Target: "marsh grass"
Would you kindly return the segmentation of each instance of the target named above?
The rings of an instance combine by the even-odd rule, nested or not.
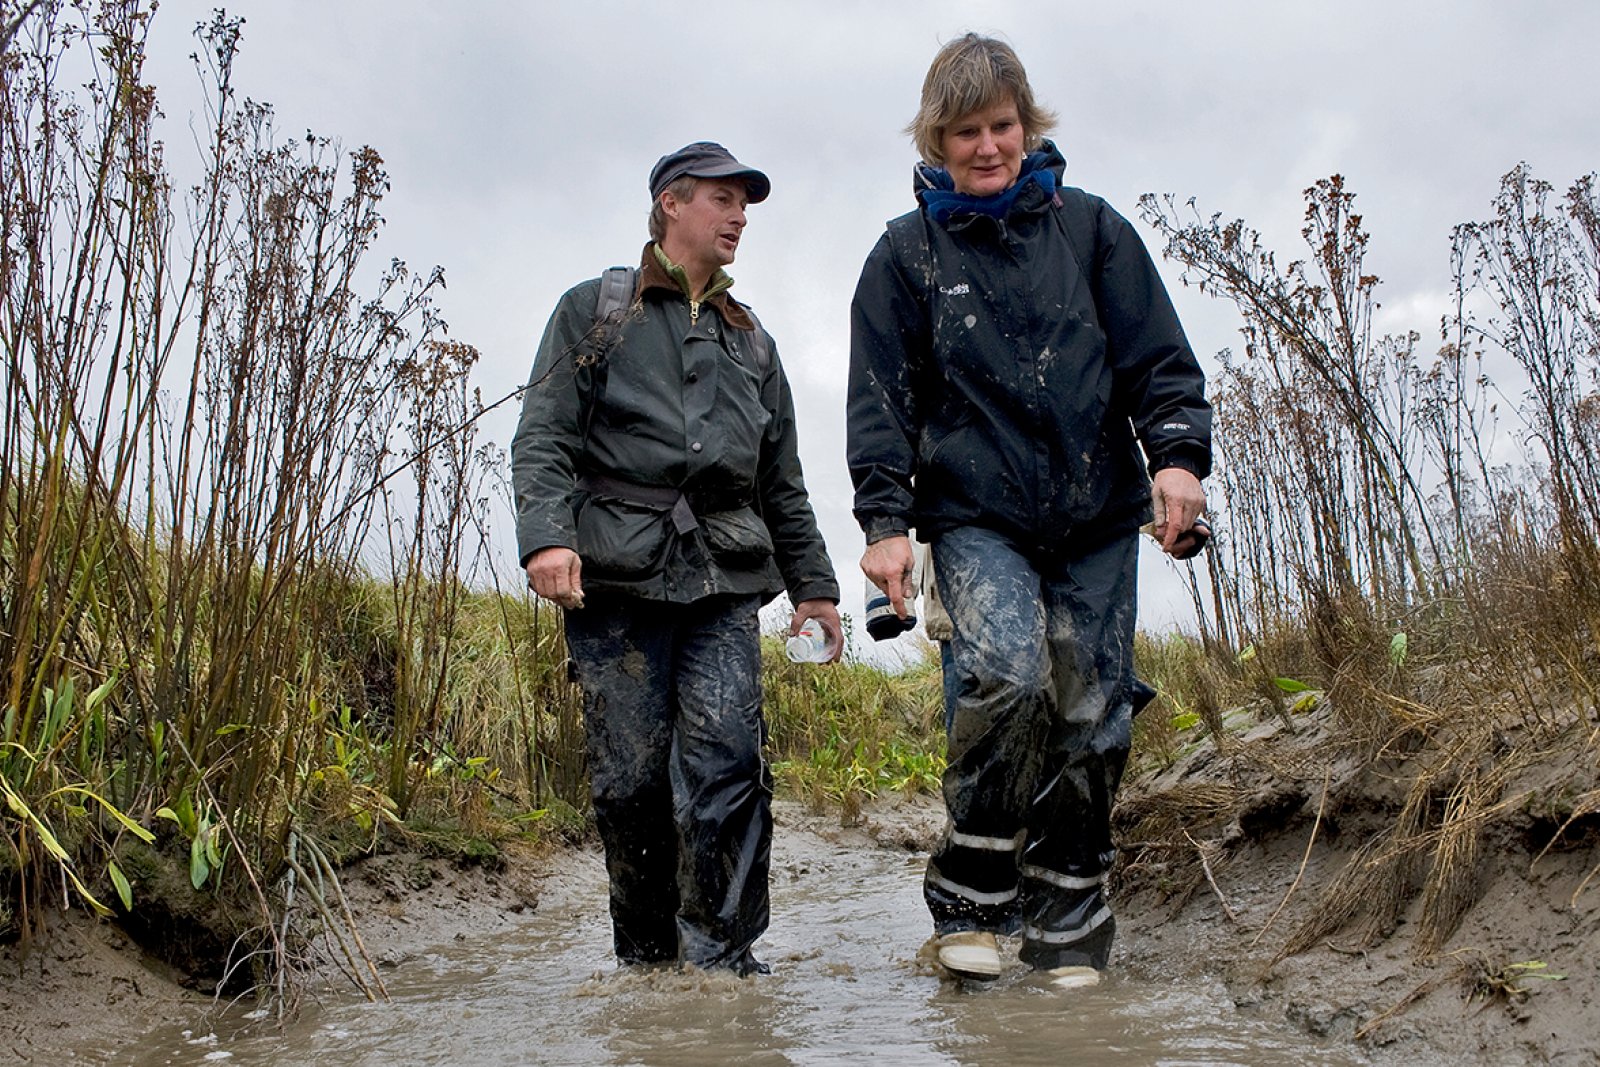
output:
[[[788,662],[778,637],[763,639],[763,680],[774,774],[780,784],[818,808],[837,807],[846,822],[855,820],[863,802],[884,792],[937,792],[944,769],[943,692],[936,648],[928,645],[921,659],[896,674],[851,659],[825,668]]]
[[[1380,336],[1374,326],[1379,279],[1363,267],[1369,238],[1353,194],[1338,175],[1307,188],[1303,256],[1290,260],[1247,225],[1152,195],[1141,206],[1188,283],[1235,305],[1243,321],[1244,352],[1223,352],[1214,396],[1219,428],[1218,472],[1210,491],[1218,538],[1191,586],[1202,609],[1199,638],[1143,643],[1142,660],[1162,691],[1159,716],[1139,726],[1144,758],[1161,768],[1198,745],[1215,745],[1236,781],[1263,770],[1292,796],[1321,797],[1333,814],[1377,806],[1342,872],[1320,891],[1277,957],[1301,951],[1354,922],[1368,943],[1389,935],[1405,909],[1416,907],[1415,951],[1440,952],[1481,892],[1488,842],[1525,835],[1547,850],[1585,840],[1600,779],[1595,687],[1600,506],[1595,388],[1600,368],[1600,296],[1593,287],[1600,244],[1594,176],[1577,179],[1563,198],[1521,165],[1504,175],[1487,220],[1460,225],[1451,237],[1456,292],[1434,357],[1424,357],[1419,331]],[[1131,866],[1186,854],[1177,817],[1147,797],[1125,813],[1156,840]],[[1187,822],[1219,841],[1264,788],[1258,784],[1236,796],[1234,811],[1198,811]],[[1280,725],[1277,767],[1252,765],[1265,744],[1242,740],[1272,718]],[[1404,787],[1399,806],[1364,794],[1372,781]],[[1506,464],[1506,432],[1523,433],[1523,463]],[[1283,817],[1311,818],[1310,802]]]
[[[479,564],[498,455],[474,437],[482,403],[468,382],[477,352],[450,337],[434,306],[443,274],[368,265],[388,184],[379,155],[312,135],[279,141],[269,107],[238,98],[231,84],[242,24],[219,14],[197,30],[206,112],[197,120],[201,178],[185,196],[173,189],[157,134],[158,102],[141,75],[153,4],[109,1],[37,8],[0,59],[0,400],[0,691],[4,691],[0,743],[0,882],[9,933],[29,938],[51,901],[139,919],[154,948],[173,940],[160,924],[160,856],[178,865],[192,891],[217,901],[218,943],[239,945],[239,959],[208,962],[236,980],[284,973],[295,953],[284,911],[312,895],[301,882],[327,852],[347,856],[447,816],[465,840],[525,825],[580,794],[572,695],[561,669],[559,622],[521,597],[472,590],[461,579]],[[320,901],[324,920],[347,921],[335,902]]]

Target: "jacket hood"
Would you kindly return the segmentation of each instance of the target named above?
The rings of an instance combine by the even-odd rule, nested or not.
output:
[[[946,169],[923,162],[914,165],[913,182],[914,195],[935,221],[945,221],[955,215],[978,214],[1003,218],[1020,199],[1026,207],[1032,198],[1024,196],[1030,188],[1039,188],[1044,202],[1053,201],[1064,176],[1066,161],[1052,141],[1044,140],[1040,149],[1024,157],[1017,180],[1003,192],[983,197],[956,192],[952,177]]]

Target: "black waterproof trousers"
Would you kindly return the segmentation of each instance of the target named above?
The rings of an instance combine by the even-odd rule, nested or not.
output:
[[[607,862],[616,955],[623,964],[681,962],[704,968],[727,968],[744,975],[762,968],[750,951],[769,921],[768,885],[771,833],[771,781],[761,753],[764,738],[757,597],[717,596],[681,605],[616,594],[593,594],[585,607],[565,614],[568,647],[582,685],[592,795]]]
[[[1130,747],[1132,717],[1154,694],[1132,674],[1136,600],[1136,534],[1072,555],[1022,548],[993,531],[965,526],[945,533],[932,545],[936,579],[955,632],[951,641],[956,697],[943,790],[951,823],[928,865],[924,893],[938,933],[984,930],[1023,934],[1022,958],[1041,970],[1072,964],[1105,968],[1116,929],[1103,886],[1115,856],[1110,834],[1110,811]]]

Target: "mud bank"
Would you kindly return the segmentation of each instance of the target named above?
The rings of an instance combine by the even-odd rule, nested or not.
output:
[[[1426,1063],[1593,1063],[1600,1048],[1600,1010],[1594,996],[1600,978],[1600,920],[1592,892],[1576,892],[1596,861],[1592,848],[1552,853],[1535,862],[1522,841],[1497,841],[1479,870],[1481,896],[1441,951],[1418,958],[1406,920],[1375,944],[1361,945],[1348,931],[1335,932],[1301,954],[1273,962],[1280,947],[1361,842],[1350,812],[1336,835],[1325,807],[1318,822],[1315,802],[1269,804],[1264,796],[1254,810],[1270,812],[1224,848],[1212,847],[1198,887],[1149,848],[1132,848],[1116,894],[1122,935],[1113,965],[1123,991],[1140,983],[1215,992],[1219,1011],[1239,1020],[1242,1053],[1205,1062],[1288,1063],[1274,1052],[1251,1054],[1252,1024],[1299,1033],[1326,1055],[1317,1062]],[[486,870],[408,854],[378,856],[350,870],[345,880],[367,948],[381,976],[405,976],[428,966],[436,947],[512,939],[546,903],[581,914],[584,960],[604,960],[603,871],[593,849],[512,852],[503,867]],[[182,1063],[144,1058],[134,1045],[153,1029],[206,1034],[213,1002],[139,955],[113,927],[66,915],[24,964],[9,947],[0,962],[0,1016],[5,1019],[4,1063]],[[788,802],[778,806],[779,858],[774,867],[775,911],[785,906],[777,883],[819,876],[806,856],[826,849],[836,863],[895,854],[900,909],[915,912],[915,866],[943,825],[938,800],[884,798],[851,826]],[[768,953],[781,972],[825,968],[803,930],[776,931],[789,918],[779,913]],[[1205,777],[1205,768],[1190,766],[1129,786],[1125,800],[1130,811]],[[307,996],[350,999],[348,980],[329,966]],[[1512,965],[1536,961],[1562,980],[1541,980]],[[859,974],[838,976],[859,997],[871,997]],[[268,1062],[272,1053],[240,1047],[239,1062]],[[907,972],[917,945],[907,943],[896,967]]]
[[[116,1063],[147,1033],[167,1025],[200,1030],[225,1007],[209,989],[144,952],[112,923],[98,920],[78,909],[51,914],[48,934],[24,952],[19,944],[0,945],[0,1064]],[[535,907],[543,884],[558,879],[584,856],[578,851],[512,846],[501,863],[464,865],[414,852],[385,853],[359,862],[345,872],[344,883],[367,954],[382,979],[432,947],[503,934]],[[302,999],[312,1001],[323,995],[347,995],[355,988],[335,945],[321,941],[315,948],[315,971],[306,977]]]
[[[1458,841],[1440,815],[1459,791],[1460,779],[1428,783],[1426,753],[1377,760],[1349,757],[1326,721],[1286,725],[1272,720],[1243,733],[1222,754],[1208,741],[1163,772],[1125,785],[1115,819],[1121,852],[1115,895],[1128,932],[1118,964],[1134,974],[1214,975],[1225,982],[1237,1006],[1252,1015],[1286,1020],[1311,1034],[1337,1037],[1379,1063],[1600,1063],[1600,833],[1593,821],[1553,818],[1548,770],[1537,762],[1510,778]],[[1435,813],[1401,834],[1408,799],[1426,793]],[[1430,909],[1459,919],[1429,927]],[[1450,863],[1448,877],[1432,878],[1441,863]]]

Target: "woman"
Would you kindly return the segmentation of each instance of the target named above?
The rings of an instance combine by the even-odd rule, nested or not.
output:
[[[1108,962],[1114,930],[1103,884],[1114,857],[1108,820],[1129,747],[1132,716],[1154,695],[1132,672],[1138,529],[1149,521],[1165,551],[1186,559],[1207,539],[1201,481],[1210,469],[1210,413],[1201,372],[1149,255],[1130,224],[1096,196],[1059,185],[1065,161],[1047,139],[1055,115],[1038,104],[1011,47],[971,33],[941,48],[926,76],[919,113],[908,128],[924,161],[914,171],[918,209],[892,221],[866,262],[853,302],[848,448],[857,517],[869,543],[861,567],[902,612],[912,570],[911,529],[931,545],[936,582],[953,627],[949,645],[955,702],[944,791],[950,822],[924,878],[940,964],[956,976],[985,980],[1001,973],[996,934],[1021,934],[1020,958],[1064,986],[1094,982]]]

